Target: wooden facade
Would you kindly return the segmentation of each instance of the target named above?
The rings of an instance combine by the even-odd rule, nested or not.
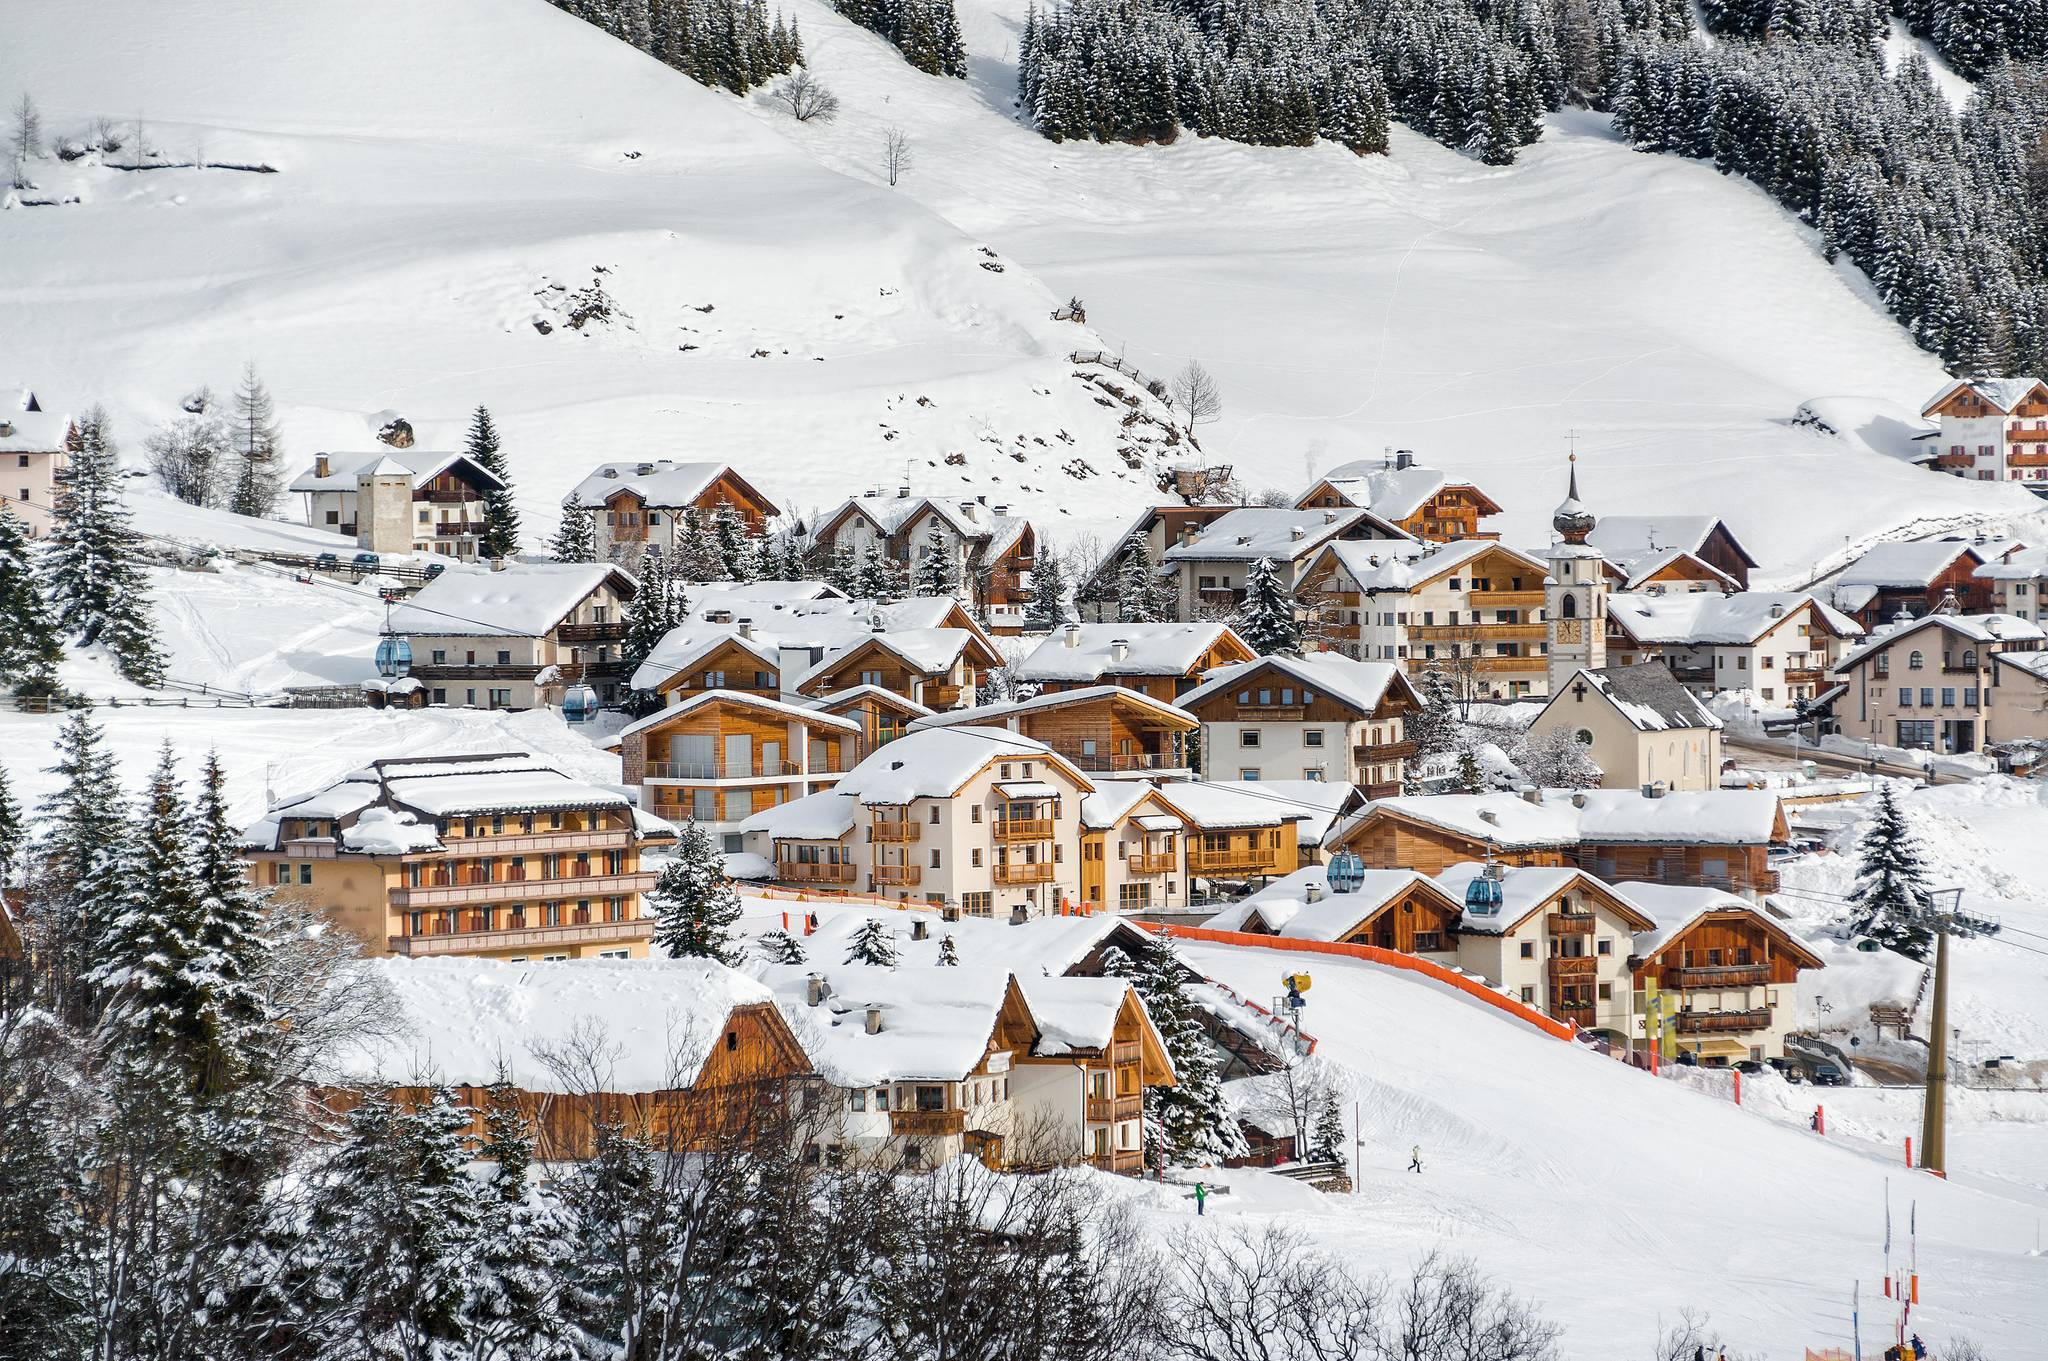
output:
[[[956,660],[944,670],[928,671],[888,643],[886,634],[878,634],[833,658],[803,681],[805,693],[815,697],[866,685],[882,687],[932,710],[944,710],[970,703],[988,671],[1001,664],[1002,658],[972,633]]]
[[[1185,739],[1200,727],[1196,719],[1176,709],[1167,711],[1112,689],[1107,693],[1098,692],[1063,703],[1025,709],[990,719],[1022,735],[1045,743],[1082,771],[1093,773],[1171,769],[1183,766]]]
[[[857,687],[823,697],[817,706],[820,712],[848,718],[858,723],[861,729],[857,742],[856,763],[905,733],[914,720],[928,715],[931,711],[892,690],[875,687]]]
[[[708,690],[745,692],[773,699],[782,692],[779,663],[769,649],[756,647],[737,636],[721,644],[707,655],[659,682],[655,689],[671,702]]]
[[[1955,556],[1924,585],[1912,584],[1879,586],[1870,600],[1852,615],[1866,630],[1873,631],[1894,621],[1902,611],[1910,617],[1918,618],[1931,613],[1949,592],[1954,594],[1963,614],[1989,613],[1994,607],[1992,584],[1975,573],[1982,562],[1969,544],[1958,544]]]
[[[1126,671],[1106,671],[1098,678],[1034,682],[1042,695],[1065,693],[1102,685],[1112,685],[1137,692],[1169,705],[1200,684],[1207,673],[1217,668],[1255,660],[1257,654],[1231,629],[1220,631],[1215,643],[1203,650],[1190,667],[1180,672],[1138,673]]]
[[[1637,987],[1654,982],[1663,992],[1716,991],[1754,986],[1790,986],[1796,984],[1800,970],[1822,967],[1824,961],[1782,929],[1754,910],[1734,909],[1705,913],[1647,957],[1634,962],[1633,974]]]
[[[1490,848],[1487,841],[1403,816],[1382,807],[1375,807],[1351,827],[1332,850],[1346,850],[1358,855],[1367,868],[1404,868],[1433,877],[1458,864],[1486,860]],[[1494,859],[1508,866],[1564,866],[1570,862],[1564,845],[1546,846],[1492,846]]]

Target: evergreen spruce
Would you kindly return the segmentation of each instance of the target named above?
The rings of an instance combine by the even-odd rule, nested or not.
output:
[[[508,559],[516,555],[519,546],[520,526],[508,467],[494,422],[487,408],[480,404],[473,413],[465,448],[468,457],[499,480],[500,486],[485,491],[483,501],[484,531],[479,550],[484,557]]]
[[[1487,793],[1489,784],[1474,750],[1468,747],[1460,752],[1457,768],[1456,792],[1468,794]]]
[[[1858,877],[1849,895],[1848,930],[1915,959],[1925,959],[1934,933],[1926,900],[1928,886],[1926,869],[1906,812],[1892,783],[1880,785],[1869,823],[1860,840]]]
[[[25,864],[28,841],[27,828],[23,813],[12,791],[10,779],[4,765],[0,765],[0,889],[5,889],[12,881],[16,870]]]
[[[885,557],[879,544],[871,541],[860,554],[853,576],[850,594],[859,599],[881,602],[898,599],[901,595],[900,576],[894,564]]]
[[[246,366],[235,393],[235,412],[231,423],[232,449],[235,463],[228,509],[244,516],[267,517],[274,513],[282,490],[282,443],[276,423],[274,403],[251,361]]]
[[[475,1256],[468,1281],[462,1323],[473,1355],[499,1361],[564,1361],[575,1354],[575,1334],[562,1313],[561,1282],[568,1263],[567,1222],[555,1202],[529,1185],[534,1152],[532,1131],[515,1088],[502,1077],[485,1090],[483,1138],[476,1159],[490,1170],[479,1198]]]
[[[1062,557],[1049,540],[1040,539],[1035,557],[1031,585],[1030,617],[1048,629],[1058,628],[1068,618],[1066,573]]]
[[[1246,643],[1259,655],[1298,655],[1301,649],[1302,626],[1297,614],[1293,598],[1281,581],[1272,558],[1261,558],[1253,564],[1247,576],[1244,598],[1232,625]]]
[[[208,979],[204,1029],[218,1037],[219,1046],[213,1061],[201,1071],[200,1095],[212,1101],[256,1076],[276,1022],[256,983],[268,947],[262,934],[269,893],[251,884],[240,851],[240,831],[230,814],[225,791],[225,773],[216,753],[210,753],[201,769],[193,809],[196,825],[191,864],[200,899],[194,941],[198,966]]]
[[[936,964],[945,967],[957,967],[960,963],[953,935],[947,934],[942,937],[937,951]]]
[[[763,957],[770,963],[787,964],[802,964],[808,962],[808,956],[800,939],[785,931],[778,930],[766,933],[759,937],[757,943]]]
[[[960,588],[956,559],[940,526],[934,523],[928,532],[913,569],[912,586],[914,594],[924,597],[950,597]]]
[[[560,523],[549,547],[550,556],[557,562],[590,563],[596,561],[597,549],[594,510],[570,504],[565,505]]]
[[[1186,993],[1187,972],[1168,936],[1153,935],[1136,962],[1133,982],[1173,1063],[1178,1085],[1146,1089],[1147,1157],[1154,1167],[1208,1165],[1245,1152],[1244,1136],[1222,1093],[1218,1052],[1203,1028],[1196,1003]]]
[[[1343,1163],[1347,1161],[1347,1139],[1340,1098],[1333,1088],[1324,1091],[1317,1110],[1314,1131],[1308,1145],[1308,1159],[1315,1162],[1332,1163]]]
[[[654,946],[673,958],[702,957],[729,964],[740,963],[741,947],[734,937],[742,911],[740,897],[725,874],[722,855],[709,832],[693,820],[683,825],[673,857],[661,873],[649,898],[656,921],[652,938]]]
[[[55,670],[63,655],[60,634],[36,575],[26,526],[7,505],[0,505],[0,685],[23,697],[51,698],[62,692]]]
[[[751,558],[751,546],[744,521],[729,503],[719,502],[713,514],[710,531],[721,570],[720,574],[725,580],[742,582],[754,579]]]
[[[670,556],[651,546],[643,555],[636,590],[623,610],[623,630],[620,646],[621,666],[628,681],[669,633],[686,620],[687,602],[682,586],[672,578]],[[650,712],[660,705],[660,696],[652,691],[633,691],[625,707],[636,713]]]
[[[894,968],[898,962],[898,953],[890,929],[881,918],[869,917],[864,919],[851,941],[844,962],[848,964],[863,964]]]
[[[42,566],[59,627],[82,645],[102,644],[110,650],[123,677],[139,685],[154,686],[162,680],[163,660],[157,646],[144,574],[137,556],[137,543],[119,485],[118,456],[103,409],[93,408],[78,420],[68,449],[70,462],[66,483],[56,502],[55,522]]]
[[[673,572],[683,581],[697,583],[723,580],[727,575],[727,564],[717,538],[695,508],[685,509],[682,526],[675,543],[675,561],[671,564]]]
[[[57,740],[58,761],[49,771],[63,782],[38,805],[42,834],[35,851],[41,886],[30,921],[45,959],[55,1008],[70,1020],[85,1013],[88,993],[82,982],[94,955],[94,942],[101,925],[119,909],[127,889],[124,874],[129,831],[126,801],[101,732],[86,708],[67,714]]]
[[[1116,567],[1115,592],[1118,619],[1123,622],[1159,622],[1172,620],[1176,607],[1172,587],[1158,577],[1151,560],[1149,544],[1142,534],[1133,532],[1124,542],[1119,551]]]

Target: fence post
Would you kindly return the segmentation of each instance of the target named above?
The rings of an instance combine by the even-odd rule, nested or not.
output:
[[[1734,1103],[1739,1107],[1742,1103],[1742,1073],[1737,1069],[1733,1074],[1734,1083],[1733,1087]]]

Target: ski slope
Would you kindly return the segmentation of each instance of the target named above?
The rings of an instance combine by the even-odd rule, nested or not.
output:
[[[1996,1357],[2039,1357],[2048,1320],[2048,1259],[2032,1253],[2048,1190],[2003,1173],[1997,1155],[2039,1156],[2044,1140],[2008,1142],[1994,1120],[1957,1115],[1950,1132],[1951,1181],[1905,1172],[1897,1144],[1866,1142],[1838,1132],[1823,1140],[1796,1123],[1627,1068],[1493,1015],[1472,1002],[1398,972],[1335,957],[1314,960],[1305,1025],[1349,1076],[1363,1116],[1357,1192],[1269,1207],[1252,1188],[1211,1202],[1226,1214],[1283,1215],[1362,1267],[1396,1270],[1434,1248],[1474,1257],[1488,1275],[1535,1299],[1567,1330],[1561,1345],[1569,1358],[1647,1356],[1658,1326],[1688,1307],[1707,1312],[1736,1352],[1796,1358],[1801,1347],[1848,1346],[1851,1283],[1863,1280],[1865,1352],[1880,1334],[1884,1193],[1888,1183],[1901,1243],[1909,1203],[1917,1202],[1923,1304],[1914,1321],[1930,1340],[1967,1332]],[[1284,952],[1186,944],[1189,963],[1250,995],[1264,995],[1303,958]],[[1406,1172],[1410,1147],[1421,1146],[1425,1173]]]

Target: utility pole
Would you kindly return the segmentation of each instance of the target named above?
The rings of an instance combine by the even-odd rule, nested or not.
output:
[[[1945,1104],[1947,1091],[1949,915],[1937,915],[1936,957],[1921,1140],[1921,1168],[1945,1175]]]

